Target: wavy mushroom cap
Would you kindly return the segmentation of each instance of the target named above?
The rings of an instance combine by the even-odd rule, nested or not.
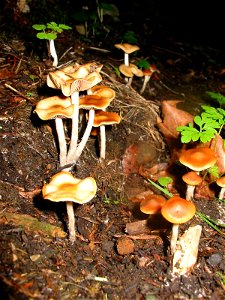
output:
[[[162,207],[161,212],[162,216],[168,221],[174,224],[180,224],[184,223],[188,221],[194,216],[196,212],[196,208],[193,202],[187,200],[179,197],[180,196],[174,196],[168,200],[167,201]]]
[[[93,95],[85,95],[84,97],[80,97],[79,100],[79,107],[85,109],[92,109],[90,108],[99,109],[105,109],[110,105],[111,99],[106,97],[102,97],[97,95],[91,94]]]
[[[186,150],[182,152],[179,159],[180,163],[186,166],[195,171],[202,171],[207,169],[211,167],[216,164],[217,159],[215,154],[214,151],[209,148],[205,147],[200,147],[198,148],[197,148]]]
[[[46,98],[38,102],[34,111],[38,114],[39,118],[43,120],[47,120],[52,119],[58,116],[60,116],[68,118],[72,118],[74,110],[74,106],[75,105],[71,104],[71,99],[69,98],[61,97],[57,96],[53,96],[53,97]]]
[[[109,112],[100,110],[95,112],[95,115],[93,127],[98,127],[102,125],[111,125],[120,123],[121,119],[121,118],[118,114],[114,112]]]
[[[127,43],[122,43],[120,44],[115,44],[114,46],[119,49],[123,50],[125,53],[130,54],[140,49],[140,47],[139,46]]]
[[[111,100],[113,100],[114,99],[116,94],[114,90],[109,87],[102,85],[96,85],[91,88],[91,92],[93,95],[97,95],[102,97],[106,97],[110,99]]]
[[[83,79],[77,79],[72,82],[71,87],[71,94],[73,94],[75,92],[85,91],[92,88],[92,87],[96,85],[102,81],[102,79],[101,75],[97,72],[96,71],[91,73]]]
[[[48,184],[45,184],[42,189],[43,198],[56,202],[67,201],[76,202],[74,203],[83,204],[89,202],[95,195],[97,191],[97,187],[96,182],[93,177],[88,177],[84,179],[80,179],[76,178],[69,172],[62,171],[53,176]]]

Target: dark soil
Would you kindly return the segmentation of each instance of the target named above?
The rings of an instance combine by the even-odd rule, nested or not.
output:
[[[172,38],[165,38],[161,44],[156,41],[149,48],[143,47],[131,59],[132,63],[142,59],[153,59],[160,72],[157,77],[153,77],[142,95],[138,94],[143,82],[141,78],[134,77],[131,88],[127,86],[122,75],[117,77],[115,70],[123,61],[123,54],[112,45],[121,41],[116,38],[99,41],[98,37],[90,37],[91,41],[83,41],[77,33],[65,33],[57,42],[57,49],[61,55],[71,48],[60,60],[60,64],[76,62],[80,64],[93,61],[103,65],[101,73],[103,79],[101,84],[108,86],[115,90],[116,96],[110,107],[122,117],[121,123],[107,128],[106,158],[104,162],[98,161],[99,153],[98,140],[94,137],[90,138],[86,147],[72,173],[80,179],[91,175],[96,179],[98,190],[93,200],[85,205],[75,206],[77,240],[72,246],[68,239],[66,208],[64,204],[50,202],[42,198],[41,188],[59,169],[57,142],[53,121],[42,122],[33,111],[38,101],[57,92],[46,86],[46,76],[52,69],[51,62],[44,50],[45,45],[39,51],[43,57],[37,55],[32,43],[11,32],[9,37],[2,36],[0,42],[0,167],[0,274],[1,284],[0,293],[1,299],[52,299],[56,300],[73,299],[125,299],[225,299],[224,285],[221,276],[225,274],[225,242],[224,237],[196,216],[185,225],[180,226],[181,233],[191,225],[199,224],[203,227],[200,241],[197,264],[188,274],[180,276],[171,274],[171,256],[169,252],[171,225],[160,218],[154,224],[151,218],[139,211],[138,205],[128,200],[138,193],[153,189],[139,172],[140,168],[147,170],[160,163],[167,163],[171,155],[164,138],[157,126],[157,117],[161,115],[161,104],[163,100],[182,100],[180,108],[192,114],[198,114],[201,104],[210,103],[205,92],[210,91],[224,92],[224,53],[219,49],[211,47],[195,45]],[[224,222],[225,218],[224,204],[213,199],[193,199],[198,211]],[[149,219],[147,231],[132,235],[127,232],[127,224]],[[130,162],[128,169],[124,164],[131,149],[135,149],[136,160]],[[90,48],[91,47],[110,50],[104,52]],[[185,190],[181,186],[179,193],[184,194]]]

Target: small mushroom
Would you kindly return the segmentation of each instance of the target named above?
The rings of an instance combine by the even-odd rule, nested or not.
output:
[[[94,120],[93,127],[100,127],[100,160],[105,159],[106,147],[106,139],[105,126],[107,125],[111,125],[120,123],[121,119],[121,118],[117,113],[113,112],[108,112],[100,110],[95,112],[95,116]]]
[[[151,215],[160,213],[161,211],[162,206],[166,203],[166,198],[160,195],[153,194],[151,195],[152,194],[148,195],[147,196],[144,200],[141,201],[140,206],[140,211],[146,214],[150,214]]]
[[[132,81],[134,75],[140,77],[144,76],[143,75],[143,72],[139,69],[138,68],[136,65],[132,64],[131,64],[128,66],[124,64],[121,64],[119,67],[119,71],[125,76],[129,78],[127,85],[130,86],[132,82]]]
[[[114,45],[115,47],[124,51],[124,64],[127,66],[129,66],[129,54],[130,54],[140,49],[139,46],[127,43],[122,43],[120,44],[116,44]]]
[[[95,195],[97,191],[97,187],[96,182],[93,177],[88,177],[82,180],[74,177],[70,172],[64,172],[64,171],[56,174],[52,177],[49,183],[44,185],[42,189],[43,198],[55,202],[66,202],[67,212],[68,216],[68,220],[69,238],[71,243],[74,243],[76,239],[75,226],[75,218],[74,214],[73,203],[84,204],[90,201]]]
[[[218,198],[220,199],[220,200],[224,198],[225,190],[225,176],[224,176],[220,177],[220,178],[216,180],[217,185],[221,187]]]
[[[143,84],[141,90],[140,89],[140,94],[141,94],[145,91],[147,84],[151,78],[153,74],[153,73],[158,72],[159,74],[159,70],[155,67],[157,66],[151,65],[150,66],[148,69],[144,69],[142,70],[144,78]]]
[[[183,181],[187,184],[186,195],[186,199],[191,201],[194,195],[194,191],[196,186],[200,184],[202,181],[202,177],[195,172],[194,171],[190,171],[182,176]]]
[[[195,205],[192,202],[182,198],[178,196],[174,196],[168,200],[167,201],[162,207],[161,209],[161,213],[162,215],[165,219],[173,224],[172,229],[172,234],[170,244],[171,255],[175,253],[179,230],[179,225],[188,221],[195,215],[196,209]]]

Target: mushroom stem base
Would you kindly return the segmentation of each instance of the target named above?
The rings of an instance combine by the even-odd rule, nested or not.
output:
[[[72,244],[76,241],[75,222],[74,210],[73,206],[73,202],[70,202],[70,201],[66,203],[67,212],[68,218],[68,227],[69,235],[69,239]]]
[[[172,234],[171,238],[170,245],[171,254],[173,255],[176,249],[176,247],[179,231],[179,224],[173,224],[172,229]]]

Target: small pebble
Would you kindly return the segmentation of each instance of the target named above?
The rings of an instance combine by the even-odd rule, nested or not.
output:
[[[134,242],[130,239],[125,237],[123,238],[119,238],[117,242],[117,248],[118,254],[123,255],[132,254],[130,253],[134,252]]]

